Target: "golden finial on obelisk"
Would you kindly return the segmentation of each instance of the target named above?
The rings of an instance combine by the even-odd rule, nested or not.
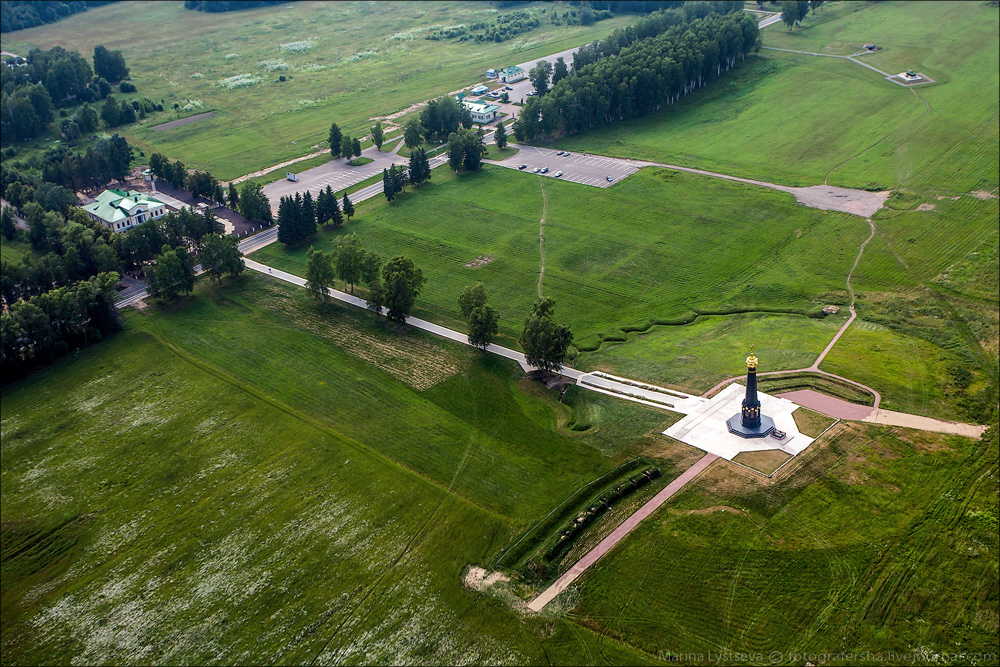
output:
[[[753,353],[754,348],[754,344],[751,345],[750,355],[746,359],[746,363],[747,367],[751,370],[756,370],[758,363],[758,359]]]

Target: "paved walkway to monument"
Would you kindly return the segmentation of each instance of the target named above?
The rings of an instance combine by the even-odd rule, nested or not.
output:
[[[807,389],[783,393],[778,396],[787,399],[797,404],[835,418],[909,428],[979,438],[986,429],[985,426],[937,419],[866,406],[853,403],[812,390]]]
[[[645,519],[719,457],[707,453],[640,508],[586,554],[554,583],[528,604],[528,608],[538,613],[553,599],[610,550]]]

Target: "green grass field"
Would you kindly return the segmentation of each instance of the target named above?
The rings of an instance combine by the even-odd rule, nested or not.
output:
[[[509,341],[517,338],[530,304],[538,298],[539,226],[545,192],[545,274],[542,294],[556,298],[557,316],[571,324],[579,346],[594,346],[602,338],[622,338],[621,327],[644,330],[654,321],[685,321],[697,311],[726,312],[736,309],[805,312],[827,302],[844,302],[843,279],[868,229],[861,218],[801,207],[785,193],[660,169],[646,169],[610,188],[598,189],[486,165],[482,172],[455,176],[443,169],[435,171],[433,181],[389,204],[378,198],[360,206],[355,221],[334,232],[322,232],[312,245],[327,249],[337,235],[356,231],[363,246],[388,257],[401,252],[410,256],[428,278],[414,313],[463,329],[456,297],[464,286],[483,280],[501,317],[501,334]],[[306,248],[290,249],[274,244],[254,253],[255,260],[304,276]],[[477,269],[464,266],[484,254],[493,260]]]
[[[562,395],[526,378],[517,365],[338,304],[318,306],[305,291],[254,273],[219,286],[201,280],[192,298],[127,313],[125,331],[4,388],[0,400],[0,644],[3,664],[391,663],[396,664],[894,664],[900,661],[970,664],[969,654],[998,654],[997,430],[978,440],[843,421],[769,479],[717,460],[538,616],[522,610],[542,578],[521,569],[591,497],[590,484],[638,457],[665,470],[662,486],[701,453],[660,434],[680,417],[572,386]],[[789,34],[780,24],[765,30],[764,45],[841,54],[871,40],[886,48],[866,63],[925,71],[939,83],[907,91],[850,62],[769,51],[663,114],[558,142],[558,147],[673,162],[786,183],[896,188],[852,277],[859,316],[821,366],[881,391],[882,407],[951,420],[974,421],[969,401],[997,384],[998,300],[997,13],[988,3],[834,3]],[[809,366],[845,319],[846,277],[870,229],[863,218],[802,207],[783,192],[649,167],[603,190],[488,165],[475,175],[436,170],[431,181],[388,204],[380,196],[360,205],[350,225],[320,233],[312,245],[324,249],[351,231],[382,257],[407,253],[429,278],[413,314],[464,330],[455,298],[463,287],[482,279],[501,315],[501,343],[515,345],[525,314],[538,295],[541,235],[545,252],[543,291],[577,336],[572,364],[700,392],[737,373],[752,342],[765,371]],[[124,3],[98,8],[55,24],[2,36],[5,51],[60,43],[89,55],[95,43],[123,49],[141,96],[197,100],[220,116],[160,134],[148,129],[168,112],[128,130],[129,139],[226,179],[313,151],[334,119],[349,133],[369,126],[367,119],[476,81],[487,66],[532,59],[601,36],[630,19],[618,18],[586,28],[549,25],[498,46],[423,40],[421,30],[492,15],[486,3],[297,3],[231,14],[200,14],[171,3]],[[480,592],[462,584],[470,566],[489,568],[523,536],[505,564],[513,580]],[[250,257],[302,276],[306,250],[271,244]],[[584,533],[575,557],[658,487],[647,488]],[[772,451],[738,459],[768,475],[786,460]],[[807,377],[761,378],[761,390],[774,392],[815,382]],[[806,433],[819,434],[831,421],[800,409],[795,420]],[[260,83],[227,92],[218,80],[239,73],[258,73]],[[4,260],[32,253],[27,243],[2,243]],[[281,51],[281,44],[315,39],[310,51]],[[825,319],[807,316],[830,302],[843,310]],[[827,390],[860,402],[866,398],[826,381]]]
[[[266,655],[276,662],[466,662],[569,661],[597,646],[597,636],[562,622],[523,621],[506,603],[462,589],[461,574],[469,564],[488,565],[506,542],[579,486],[613,467],[630,443],[670,422],[667,415],[596,395],[587,397],[589,419],[616,433],[614,444],[556,426],[569,408],[518,390],[521,373],[508,364],[412,331],[402,337],[344,309],[316,315],[305,293],[256,276],[220,290],[209,286],[182,309],[129,315],[127,332],[3,391],[3,662],[225,662]],[[644,658],[622,646],[604,646],[609,661],[633,662]]]
[[[825,446],[813,446],[796,472],[775,485],[718,464],[638,530],[585,578],[572,617],[586,627],[637,646],[665,661],[669,653],[688,663],[763,664],[882,664],[876,657],[810,658],[801,653],[880,652],[889,663],[888,652],[925,651],[939,654],[997,650],[996,579],[996,484],[987,482],[995,472],[998,451],[967,440],[910,431],[838,426]]]
[[[780,24],[763,30],[763,45],[847,56],[873,40],[886,50],[862,59],[876,67],[919,69],[939,83],[908,90],[884,80],[878,73],[848,61],[763,50],[758,57],[688,98],[671,110],[557,142],[559,148],[691,166],[792,185],[812,185],[824,182],[845,187],[914,188],[947,194],[997,188],[998,94],[998,14],[988,3],[898,2],[889,3],[852,3],[849,9],[828,8],[819,14],[841,18],[814,25],[812,16],[790,36]]]
[[[599,350],[581,354],[576,361],[579,367],[660,382],[687,392],[702,393],[724,379],[745,373],[744,359],[752,342],[756,353],[766,371],[788,370],[809,367],[843,323],[843,317],[831,316],[823,320],[792,315],[743,314],[730,316],[705,316],[688,325],[655,327],[646,333],[628,335],[628,341],[605,343]]]
[[[97,43],[123,52],[139,95],[165,101],[164,107],[193,105],[184,116],[214,108],[216,117],[157,133],[151,127],[177,118],[172,112],[155,114],[144,122],[123,129],[123,135],[146,150],[160,152],[193,168],[207,169],[223,181],[313,152],[327,136],[331,122],[337,122],[345,132],[357,135],[367,133],[372,116],[385,115],[484,80],[485,69],[525,62],[601,38],[634,17],[620,16],[588,26],[551,25],[544,13],[541,27],[500,44],[425,40],[424,36],[435,27],[493,19],[496,9],[478,2],[348,3],[302,2],[238,12],[208,14],[184,9],[181,3],[122,3],[94,9],[63,21],[3,35],[3,50],[25,55],[31,47],[76,49],[89,60]],[[225,88],[221,81],[239,75],[257,77],[260,81],[247,87]],[[540,12],[547,7],[541,2],[531,8]]]

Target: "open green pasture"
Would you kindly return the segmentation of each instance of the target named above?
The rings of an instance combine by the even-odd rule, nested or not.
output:
[[[574,616],[581,624],[660,656],[671,653],[684,662],[708,664],[804,664],[810,657],[794,657],[798,652],[834,654],[852,651],[888,652],[921,651],[930,654],[997,652],[996,577],[996,484],[990,482],[998,461],[995,438],[992,445],[942,435],[883,428],[837,426],[826,443],[813,445],[791,476],[780,473],[784,480],[774,484],[719,462],[645,523],[580,581]],[[830,658],[828,664],[880,664],[878,658]]]
[[[173,114],[159,114],[122,130],[128,140],[226,180],[310,153],[327,135],[331,122],[338,122],[345,132],[356,135],[367,133],[372,116],[387,115],[485,79],[485,69],[529,61],[601,38],[632,19],[623,15],[588,26],[554,26],[543,18],[541,27],[500,44],[423,39],[435,28],[492,19],[498,10],[480,2],[300,2],[239,12],[207,13],[186,10],[177,2],[125,2],[90,10],[62,21],[2,36],[3,49],[24,55],[32,47],[78,49],[88,60],[97,44],[122,51],[140,95],[165,101],[165,107],[193,105],[185,115],[213,108],[217,116],[158,133],[151,126],[173,120]],[[243,74],[258,82],[228,89],[224,80]],[[552,11],[543,2],[530,7],[534,11]]]
[[[859,319],[826,359],[823,368],[877,388],[882,394],[887,408],[929,413],[948,419],[956,419],[955,402],[962,397],[950,385],[948,369],[959,365],[973,373],[973,390],[996,373],[997,306],[998,300],[996,262],[998,238],[998,199],[963,195],[955,199],[917,196],[890,199],[892,207],[875,215],[876,234],[866,248],[852,279],[858,294]]]
[[[998,180],[998,71],[998,13],[989,3],[919,2],[857,3],[861,11],[829,9],[819,13],[840,17],[814,26],[812,16],[789,36],[780,23],[762,32],[763,45],[845,55],[858,51],[863,43],[874,42],[886,48],[882,53],[863,57],[863,61],[895,72],[902,62],[933,77],[939,83],[907,89],[885,80],[880,74],[849,61],[764,50],[757,57],[666,111],[556,142],[560,148],[692,166],[792,185],[816,185],[828,178],[832,186],[889,188],[906,187],[946,193],[996,189]]]
[[[590,447],[588,433],[565,433],[556,424],[567,408],[518,390],[521,373],[511,365],[412,331],[400,335],[337,307],[318,314],[305,292],[255,275],[219,290],[207,285],[182,308],[129,314],[126,332],[3,391],[2,430],[4,663],[206,663],[215,662],[517,663],[553,661],[575,664],[598,650],[606,662],[643,662],[644,656],[563,621],[525,620],[504,601],[463,588],[461,576],[468,564],[488,566],[509,540],[579,487],[622,461],[630,442],[669,419],[669,415],[595,395],[589,402],[616,404],[593,426],[618,432],[617,446]]]
[[[954,405],[947,395],[949,364],[968,364],[966,360],[954,352],[902,331],[858,319],[839,341],[821,365],[822,369],[851,379],[877,389],[882,396],[882,408],[951,420],[957,417]],[[976,370],[970,363],[970,370]]]
[[[743,362],[751,343],[755,345],[755,354],[761,359],[761,371],[791,370],[810,366],[843,324],[844,318],[839,315],[818,319],[797,315],[776,315],[753,313],[725,316],[703,316],[689,324],[674,326],[657,326],[642,334],[629,334],[625,342],[605,342],[597,351],[581,353],[575,362],[577,367],[661,382],[687,392],[702,393],[724,379],[745,373]]]
[[[327,250],[338,235],[356,231],[363,246],[387,257],[401,253],[410,256],[428,278],[414,314],[463,329],[456,297],[464,286],[483,280],[501,317],[501,334],[508,342],[517,338],[531,303],[538,299],[539,232],[545,237],[544,295],[556,298],[556,317],[571,324],[579,346],[596,345],[602,338],[623,339],[621,328],[644,330],[655,322],[687,322],[696,312],[717,313],[758,310],[805,313],[824,303],[845,301],[844,279],[869,228],[861,218],[798,206],[790,195],[763,188],[655,168],[645,169],[609,188],[599,189],[487,165],[481,172],[456,176],[444,169],[436,170],[433,181],[388,204],[379,197],[360,206],[355,220],[333,232],[321,232],[312,245]],[[306,247],[291,249],[273,243],[252,255],[256,260],[304,276]],[[477,268],[464,266],[482,255],[493,260]],[[545,188],[545,226],[540,231]]]

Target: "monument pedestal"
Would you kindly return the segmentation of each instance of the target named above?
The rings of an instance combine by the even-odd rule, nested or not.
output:
[[[734,434],[744,438],[760,438],[768,436],[776,428],[773,421],[769,416],[761,415],[759,425],[750,427],[743,424],[742,414],[737,414],[727,420],[727,426],[729,431]]]

